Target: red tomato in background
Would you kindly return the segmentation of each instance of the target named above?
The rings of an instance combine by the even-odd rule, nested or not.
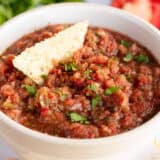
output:
[[[136,0],[113,0],[112,2],[112,6],[119,8],[121,8],[126,4],[124,3],[130,2],[134,2]]]
[[[160,0],[145,0],[147,1],[141,0],[113,0],[112,2],[112,6],[126,10],[141,17],[150,22],[155,26],[158,28],[160,28]],[[144,11],[145,9],[145,13]]]
[[[152,1],[152,5],[153,17],[152,15],[151,23],[157,27],[158,28],[160,28],[160,0],[150,0]]]

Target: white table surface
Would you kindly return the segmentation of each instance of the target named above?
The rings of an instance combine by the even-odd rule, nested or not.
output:
[[[128,160],[160,160],[160,139],[159,141],[159,147],[156,147],[155,143],[154,145],[154,142],[148,146],[145,147],[147,148],[144,148],[142,152],[136,155],[133,156],[135,157],[130,157],[130,159],[125,159]],[[18,157],[16,155],[12,150],[4,141],[0,139],[0,160],[9,160],[9,158],[15,158],[17,160]],[[87,2],[92,2],[96,3],[94,2],[109,4],[110,2],[110,0],[87,0]],[[118,160],[120,160],[119,158]]]

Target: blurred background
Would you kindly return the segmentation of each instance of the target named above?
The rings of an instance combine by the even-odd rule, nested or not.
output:
[[[158,28],[160,28],[160,0],[0,0],[0,24],[2,24],[9,19],[23,12],[31,9],[36,7],[40,7],[40,6],[49,4],[53,3],[68,2],[90,2],[103,3],[107,5],[111,5],[113,6],[132,13],[148,21]]]

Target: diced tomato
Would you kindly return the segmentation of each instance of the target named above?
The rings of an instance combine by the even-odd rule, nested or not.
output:
[[[15,93],[14,89],[11,85],[7,84],[6,84],[2,86],[0,90],[1,94],[5,97],[13,96]]]
[[[89,59],[90,64],[91,63],[100,64],[107,64],[107,60],[108,58],[106,56],[102,55],[96,55],[92,57]]]
[[[41,116],[43,117],[47,116],[49,109],[47,108],[42,108],[41,111]]]
[[[65,101],[65,106],[70,106],[74,104],[74,100],[73,99],[69,99]]]

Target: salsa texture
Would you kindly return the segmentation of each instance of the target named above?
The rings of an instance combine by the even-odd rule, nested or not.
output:
[[[12,61],[16,55],[20,54],[25,48],[33,46],[37,42],[41,41],[52,36],[56,33],[68,27],[68,25],[50,25],[46,27],[24,36],[7,48],[0,58],[0,110],[12,119],[27,127],[50,135],[69,138],[94,138],[112,136],[132,129],[142,124],[154,116],[160,110],[160,66],[151,55],[149,51],[136,42],[125,36],[108,30],[103,28],[89,28],[85,38],[85,42],[82,48],[75,52],[73,56],[67,59],[61,61],[52,69],[48,75],[42,75],[45,81],[43,85],[37,85],[22,73],[13,67]]]

